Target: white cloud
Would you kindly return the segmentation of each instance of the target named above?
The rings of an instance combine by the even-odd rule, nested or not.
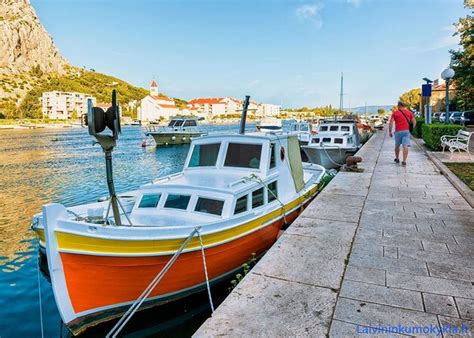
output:
[[[315,27],[320,28],[322,27],[322,21],[321,17],[320,12],[323,6],[321,5],[323,4],[305,4],[300,6],[296,8],[295,13],[296,15],[300,20],[309,22],[315,26]]]
[[[402,49],[409,52],[420,53],[430,52],[442,49],[450,49],[456,47],[459,43],[459,37],[450,35],[448,36],[443,36],[435,40],[430,43],[414,47],[414,46],[404,48]]]
[[[359,7],[359,4],[360,6],[362,0],[346,0],[347,3],[353,5],[355,7]]]

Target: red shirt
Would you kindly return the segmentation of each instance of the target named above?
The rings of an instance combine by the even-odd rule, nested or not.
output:
[[[402,108],[392,113],[392,119],[394,120],[395,124],[395,132],[403,131],[405,130],[409,130],[409,125],[408,121],[410,121],[414,118],[412,112],[405,108]]]

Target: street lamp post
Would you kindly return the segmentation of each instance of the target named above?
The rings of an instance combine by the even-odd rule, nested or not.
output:
[[[449,88],[450,80],[454,77],[455,73],[453,69],[449,67],[444,70],[441,74],[442,79],[446,81],[446,96],[445,100],[446,104],[446,110],[445,123],[449,123]]]

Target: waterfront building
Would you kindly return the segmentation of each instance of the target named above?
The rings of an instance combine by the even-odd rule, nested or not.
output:
[[[56,119],[63,119],[78,118],[82,115],[87,113],[87,100],[90,98],[95,106],[96,102],[96,99],[90,95],[74,92],[50,91],[52,92],[43,92],[41,100],[42,104],[42,112],[43,118]]]
[[[138,111],[138,119],[142,121],[151,121],[168,120],[173,117],[179,114],[179,110],[175,103],[173,99],[159,94],[158,91],[158,84],[154,79],[150,86],[150,94],[141,100],[141,105]]]
[[[260,110],[263,115],[261,116],[265,117],[276,116],[280,115],[281,108],[282,107],[275,104],[267,103],[262,103],[260,106],[261,109]],[[259,112],[259,110],[256,111]]]
[[[432,89],[431,104],[433,113],[438,112],[444,112],[446,109],[445,105],[446,91],[446,84],[445,80],[441,79],[437,79],[433,81]],[[456,88],[454,83],[450,83],[449,92],[450,102],[454,102],[453,98],[454,99],[456,95]]]

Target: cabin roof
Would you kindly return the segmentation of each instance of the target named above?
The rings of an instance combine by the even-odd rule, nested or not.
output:
[[[289,137],[296,137],[295,135],[281,132],[276,133],[268,132],[250,132],[252,133],[238,134],[240,133],[230,134],[212,134],[205,136],[203,136],[198,139],[199,141],[203,140],[222,139],[229,139],[230,136],[233,142],[237,138],[250,141],[255,140],[255,141],[266,140],[273,141],[279,139],[285,139]]]

